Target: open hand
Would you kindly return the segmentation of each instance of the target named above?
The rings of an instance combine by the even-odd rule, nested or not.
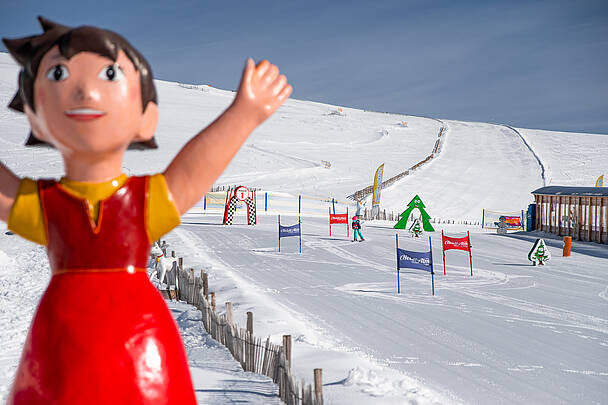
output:
[[[243,72],[241,82],[234,103],[256,121],[256,125],[260,124],[279,108],[280,105],[288,98],[292,91],[292,86],[287,83],[286,75],[279,74],[279,70],[276,65],[271,64],[266,60],[261,61],[256,67],[253,61],[250,57]]]

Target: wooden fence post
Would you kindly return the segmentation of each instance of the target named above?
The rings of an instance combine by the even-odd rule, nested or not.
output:
[[[226,318],[228,323],[233,324],[233,317],[232,308],[232,304],[231,302],[227,302],[225,303],[226,309]]]
[[[283,345],[285,354],[286,364],[287,362],[286,366],[289,370],[290,369],[291,363],[291,352],[292,342],[291,335],[283,335]]]
[[[315,400],[315,404],[317,405],[321,405],[323,404],[322,383],[322,369],[318,368],[314,370],[314,382]]]
[[[203,285],[203,295],[204,295],[207,300],[208,298],[208,294],[209,290],[208,285],[208,274],[205,272],[202,273]]]
[[[278,384],[281,398],[286,404],[315,405],[323,404],[322,381],[322,369],[314,369],[314,402],[309,384],[306,388],[303,380],[301,388],[294,380],[290,371],[291,365],[292,339],[291,335],[283,335],[283,346],[272,345],[268,336],[264,346],[261,339],[257,338],[253,335],[253,315],[252,311],[247,311],[247,330],[235,328],[233,316],[233,307],[231,302],[225,302],[226,308],[225,316],[218,317],[216,313],[216,305],[215,292],[208,292],[208,274],[202,270],[199,278],[195,277],[194,269],[190,267],[188,272],[183,267],[183,257],[177,260],[174,277],[178,298],[196,306],[202,311],[203,322],[208,332],[221,344],[227,347],[230,352],[241,364],[245,370],[263,374],[272,378],[274,382]],[[171,251],[171,256],[175,258],[175,251]],[[299,399],[300,387],[302,397]],[[387,218],[386,210],[383,217]],[[209,293],[211,297],[209,302]]]
[[[251,311],[247,312],[247,332],[253,335],[253,315]]]
[[[255,371],[255,358],[254,354],[255,346],[255,338],[253,335],[253,314],[250,310],[247,313],[246,345],[246,359],[247,371]]]
[[[191,304],[194,302],[195,282],[194,270],[195,269],[191,268],[190,269],[188,280],[188,291],[187,302]]]

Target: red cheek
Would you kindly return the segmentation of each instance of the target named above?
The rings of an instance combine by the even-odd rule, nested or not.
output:
[[[139,90],[136,86],[132,86],[130,89],[129,94],[130,99],[133,100],[137,99],[137,98],[139,95]]]
[[[45,92],[43,89],[38,89],[36,99],[37,103],[44,106],[46,97]]]

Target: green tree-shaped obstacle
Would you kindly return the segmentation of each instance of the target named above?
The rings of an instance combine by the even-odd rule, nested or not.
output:
[[[423,233],[422,232],[420,224],[420,220],[417,218],[415,218],[412,224],[409,229],[410,233],[416,237],[421,237],[419,236]]]
[[[425,210],[425,205],[417,194],[410,202],[407,209],[401,214],[400,213],[401,219],[394,225],[394,229],[406,229],[406,225],[410,215],[413,210],[417,208],[420,211],[423,223],[423,229],[428,232],[434,231],[434,229],[430,223],[430,216]]]
[[[535,266],[537,261],[541,265],[542,265],[551,259],[551,255],[545,244],[544,240],[540,239],[537,239],[533,246],[528,255],[528,259],[533,262]]]

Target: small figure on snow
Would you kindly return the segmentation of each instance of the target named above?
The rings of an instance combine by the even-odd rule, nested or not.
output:
[[[539,265],[543,265],[550,260],[551,256],[550,252],[547,247],[543,239],[537,239],[534,244],[528,255],[528,259],[533,262],[533,265],[536,266],[537,261]]]
[[[408,230],[409,230],[412,236],[419,237],[421,236],[423,232],[421,227],[420,220],[419,218],[415,218],[412,224]]]
[[[361,230],[361,221],[360,221],[358,216],[356,215],[352,217],[352,226],[354,238],[353,241],[357,241],[357,235],[358,235],[360,239],[359,241],[361,242],[365,240],[362,235]]]
[[[507,225],[505,216],[501,216],[499,217],[499,221],[500,222],[496,223],[497,227],[497,234],[507,234],[507,230],[508,224]]]

